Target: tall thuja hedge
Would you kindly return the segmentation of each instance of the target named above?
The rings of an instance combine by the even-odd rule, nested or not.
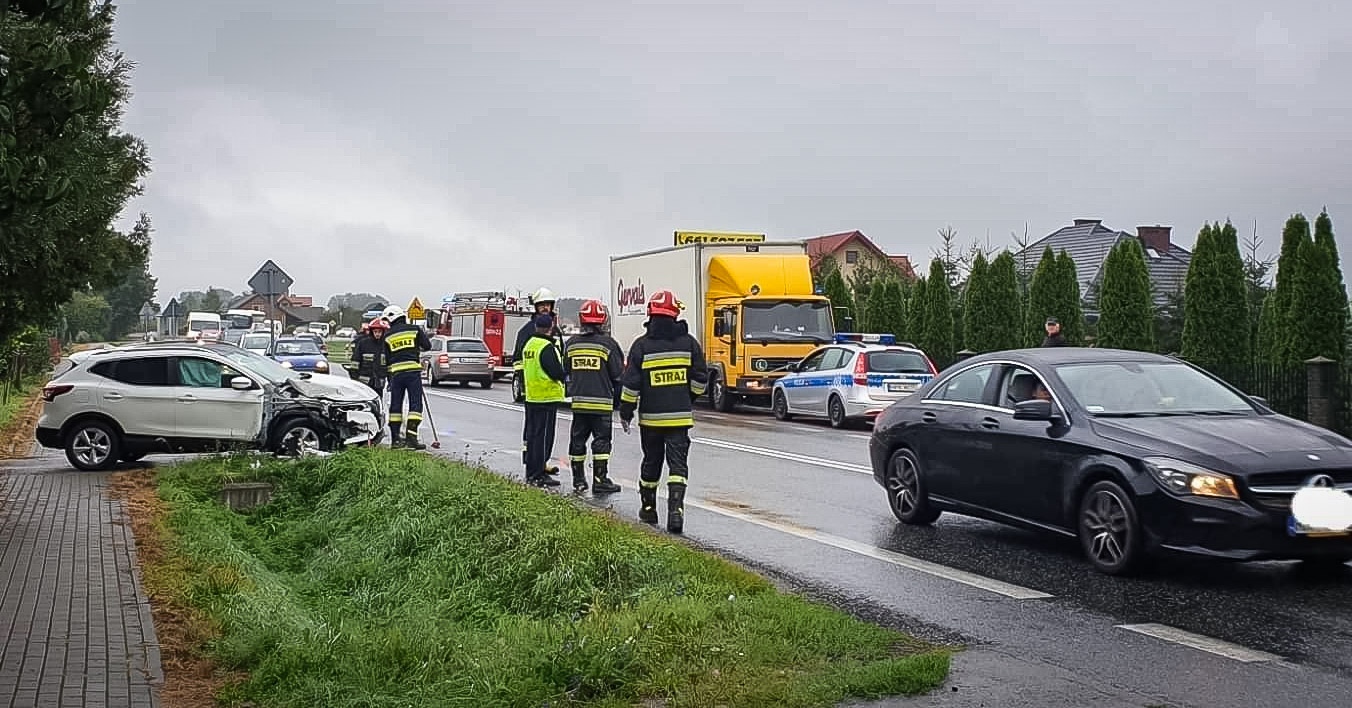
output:
[[[991,325],[988,274],[989,265],[983,253],[977,252],[967,279],[964,295],[963,318],[964,347],[977,352],[993,351],[988,346]]]
[[[1182,340],[1182,353],[1184,357],[1204,368],[1230,371],[1249,364],[1252,360],[1251,329],[1245,267],[1240,253],[1237,232],[1231,223],[1205,224],[1199,234],[1185,282],[1184,308],[1185,312]]]
[[[1039,346],[1045,337],[1045,322],[1048,317],[1055,317],[1060,321],[1062,333],[1069,345],[1078,346],[1083,343],[1085,327],[1076,267],[1069,255],[1063,250],[1058,257],[1047,247],[1034,273],[1029,290],[1029,300],[1026,318],[1027,346]]]
[[[1062,324],[1062,330],[1068,344],[1072,346],[1081,346],[1084,342],[1086,326],[1083,311],[1082,299],[1083,295],[1080,290],[1076,264],[1067,252],[1062,250],[1057,257],[1057,270],[1059,274],[1057,284],[1058,307],[1063,314],[1058,315]]]
[[[900,278],[890,278],[881,286],[887,305],[887,309],[882,316],[882,330],[894,334],[899,340],[903,340],[911,336],[908,318],[908,303]]]
[[[952,291],[948,284],[947,272],[944,264],[937,259],[932,259],[929,275],[925,289],[923,304],[923,326],[920,346],[941,369],[953,363],[955,353],[953,307]]]
[[[925,316],[925,304],[927,285],[925,276],[919,276],[913,285],[907,303],[906,338],[919,346],[924,336]]]
[[[1100,314],[1097,345],[1106,348],[1153,351],[1155,347],[1154,324],[1154,310],[1150,277],[1141,245],[1137,239],[1129,238],[1123,240],[1112,249],[1103,265],[1099,298]]]
[[[1325,212],[1316,221],[1317,228],[1322,227],[1327,233],[1301,242],[1300,258],[1288,314],[1286,356],[1288,363],[1296,363],[1318,356],[1341,361],[1344,355],[1347,300],[1333,237],[1331,221]]]
[[[992,352],[1020,348],[1024,343],[1023,308],[1021,288],[1014,256],[1010,251],[1004,250],[990,263],[987,273],[987,291],[989,295],[992,326],[990,332],[990,339],[986,342]]]
[[[1290,363],[1300,361],[1291,349],[1290,344],[1295,336],[1291,314],[1296,282],[1301,279],[1303,244],[1310,239],[1309,223],[1302,214],[1293,214],[1285,224],[1273,291],[1266,298],[1260,321],[1257,359],[1272,363]]]
[[[854,300],[838,268],[832,268],[826,272],[823,281],[823,287],[824,293],[829,299],[832,305],[834,322],[837,330],[844,330],[846,326],[846,317],[855,317],[854,310]]]

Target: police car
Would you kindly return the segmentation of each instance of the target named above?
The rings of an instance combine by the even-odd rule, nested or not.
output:
[[[789,420],[795,415],[827,417],[833,427],[839,428],[858,420],[871,421],[892,403],[911,394],[938,373],[928,356],[908,342],[897,343],[895,336],[883,334],[843,334],[836,334],[834,343],[820,347],[800,361],[789,366],[789,372],[775,383],[772,395],[772,407],[777,420]]]

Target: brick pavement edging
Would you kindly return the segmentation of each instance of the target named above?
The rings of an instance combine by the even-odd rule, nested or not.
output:
[[[129,519],[124,504],[107,496],[110,474],[76,472],[66,467],[58,452],[33,459],[5,464],[0,470],[0,559],[0,643],[0,708],[36,708],[74,706],[145,707],[158,705],[157,689],[163,682],[159,650],[148,600],[142,586]]]

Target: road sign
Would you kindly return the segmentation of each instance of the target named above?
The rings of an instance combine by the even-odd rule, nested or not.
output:
[[[406,310],[409,321],[418,321],[426,319],[426,312],[418,297],[414,297]]]
[[[674,242],[676,246],[698,243],[758,243],[766,241],[766,234],[723,232],[675,231],[674,236]]]
[[[139,314],[142,319],[147,319],[153,317],[155,314],[155,310],[153,306],[150,302],[146,302],[141,309]]]
[[[181,318],[183,315],[182,307],[175,297],[166,305],[162,313],[162,317],[172,320]]]
[[[255,293],[271,297],[287,293],[295,281],[271,260],[267,260],[247,283]]]

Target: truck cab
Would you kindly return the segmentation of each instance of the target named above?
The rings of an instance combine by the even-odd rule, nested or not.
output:
[[[708,396],[715,409],[731,412],[740,401],[768,407],[776,380],[787,373],[789,364],[799,361],[818,346],[833,341],[835,331],[830,300],[815,291],[805,245],[801,242],[761,242],[752,244],[700,244],[682,245],[610,258],[615,337],[624,348],[643,332],[645,298],[659,290],[672,290],[687,309],[681,316],[703,349],[710,376]]]

